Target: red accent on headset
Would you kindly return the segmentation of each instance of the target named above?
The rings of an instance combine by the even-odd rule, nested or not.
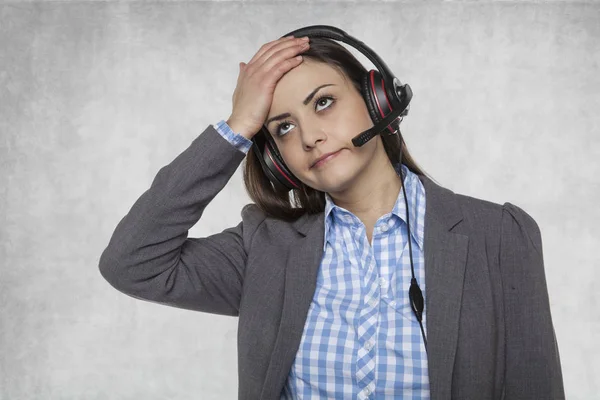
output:
[[[381,85],[383,89],[384,94],[386,98],[386,100],[390,108],[390,113],[391,111],[391,104],[392,104],[389,100],[387,93],[384,86],[384,81],[382,77],[381,81]],[[388,128],[393,134],[394,132],[394,131],[389,125]]]
[[[384,94],[386,98],[386,100],[388,104],[392,104],[389,100],[388,95],[387,97],[387,93],[384,89]],[[381,82],[381,86],[384,87],[384,81],[382,77]]]
[[[265,149],[267,153],[267,154],[275,166],[282,176],[284,176],[288,182],[290,182],[296,189],[299,186],[292,181],[288,177],[279,167],[277,162],[275,162],[268,147],[266,146],[265,145]]]
[[[378,100],[377,91],[375,90],[374,77],[374,71],[371,71],[370,75],[372,92],[374,95],[375,100],[378,108],[382,117],[386,117],[385,116],[381,108],[380,104]],[[390,132],[394,134],[394,131],[389,124],[387,127]],[[389,105],[391,104],[388,99],[384,88],[383,90]],[[382,88],[383,86],[383,80],[382,78],[381,82]],[[391,106],[389,106],[390,110],[391,112]]]

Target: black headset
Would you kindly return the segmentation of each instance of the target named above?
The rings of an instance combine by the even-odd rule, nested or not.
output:
[[[358,50],[368,58],[378,69],[366,72],[361,81],[361,94],[365,102],[374,126],[351,139],[355,147],[360,147],[378,134],[384,134],[390,136],[396,134],[400,135],[399,124],[409,110],[409,104],[412,98],[412,90],[408,84],[401,84],[400,80],[394,75],[382,59],[369,47],[364,43],[336,27],[327,25],[312,25],[295,30],[282,36],[307,37],[323,37],[347,43]],[[287,191],[301,187],[301,183],[298,178],[294,176],[285,164],[271,136],[264,125],[252,138],[252,147],[260,162],[264,172],[274,186],[280,190]],[[422,292],[415,277],[414,271],[410,233],[410,225],[408,221],[408,206],[404,184],[402,184],[406,206],[406,214],[408,233],[408,239],[412,276],[409,294],[412,309],[420,325],[425,346],[427,350],[427,342],[422,323],[422,314],[424,307]],[[402,158],[402,146],[400,152],[400,162]],[[400,167],[401,180],[404,181]]]

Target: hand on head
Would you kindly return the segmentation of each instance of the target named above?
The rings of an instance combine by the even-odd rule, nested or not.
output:
[[[240,70],[236,86],[232,98],[232,112],[227,122],[234,132],[238,133],[250,140],[261,128],[265,121],[271,106],[274,91],[278,81],[284,74],[301,63],[303,58],[298,54],[309,49],[309,41],[289,36],[263,44],[247,64],[243,62],[239,63]]]

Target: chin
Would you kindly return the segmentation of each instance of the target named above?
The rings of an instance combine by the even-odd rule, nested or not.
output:
[[[344,190],[351,186],[352,182],[354,181],[355,175],[353,171],[349,171],[347,166],[343,166],[336,168],[335,167],[329,168],[319,171],[318,175],[314,177],[309,186],[324,192],[339,192]]]

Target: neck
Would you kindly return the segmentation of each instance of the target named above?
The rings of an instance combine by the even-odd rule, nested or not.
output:
[[[333,193],[329,193],[335,204],[348,210],[362,220],[365,225],[374,224],[378,218],[392,211],[400,191],[402,183],[401,179],[385,154],[381,157],[377,157],[375,162],[371,163],[362,173],[357,179],[357,183],[343,192]]]

